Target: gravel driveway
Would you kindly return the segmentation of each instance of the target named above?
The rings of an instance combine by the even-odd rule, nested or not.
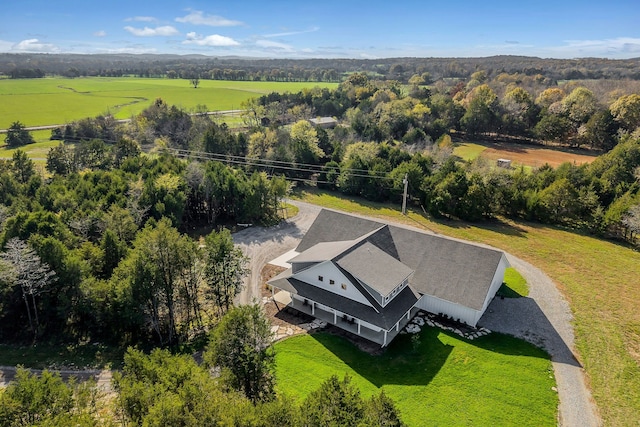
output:
[[[522,274],[529,284],[530,294],[528,298],[502,299],[495,299],[479,322],[479,326],[483,326],[491,330],[516,336],[543,348],[550,354],[555,374],[560,403],[558,425],[566,427],[589,427],[601,425],[595,405],[592,400],[590,392],[586,385],[583,370],[573,353],[574,339],[571,311],[568,304],[551,279],[543,271],[516,257],[506,254],[512,266]],[[317,215],[321,208],[315,205],[297,201],[288,201],[299,208],[298,215],[285,221],[277,226],[268,228],[253,227],[234,234],[234,240],[251,259],[249,276],[245,280],[245,288],[239,296],[239,302],[244,304],[260,300],[261,270],[267,262],[296,247],[298,243]]]

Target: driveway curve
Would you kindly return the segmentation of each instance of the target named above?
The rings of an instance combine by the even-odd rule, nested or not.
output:
[[[565,427],[596,427],[602,425],[586,382],[582,367],[574,355],[574,332],[571,324],[572,316],[569,305],[550,278],[538,268],[508,253],[507,257],[512,266],[521,273],[529,285],[530,293],[526,298],[494,299],[478,324],[493,331],[516,336],[542,348],[550,354],[556,379],[559,402],[558,425]],[[277,226],[269,228],[255,227],[234,234],[234,240],[250,258],[250,272],[245,281],[245,288],[239,296],[239,302],[244,304],[260,300],[261,272],[267,262],[296,247],[298,243],[322,208],[318,206],[298,201],[288,201],[299,208],[299,213],[294,217],[286,220]]]

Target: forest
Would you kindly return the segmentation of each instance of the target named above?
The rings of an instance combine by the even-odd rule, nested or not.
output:
[[[492,78],[504,73],[532,76],[539,75],[554,81],[581,79],[640,80],[640,59],[614,60],[600,58],[556,59],[505,55],[481,58],[397,58],[363,59],[267,59],[228,57],[210,57],[199,55],[138,55],[116,54],[87,55],[77,54],[16,54],[0,53],[0,73],[12,78],[35,78],[53,75],[71,77],[91,76],[114,77],[133,75],[142,77],[193,78],[224,80],[309,81],[322,81],[339,82],[352,72],[364,72],[378,79],[400,81],[406,84],[413,75],[426,73],[435,81],[445,78],[457,78],[468,79],[475,71],[484,70]]]

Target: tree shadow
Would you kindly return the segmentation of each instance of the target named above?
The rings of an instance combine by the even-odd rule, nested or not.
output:
[[[232,235],[234,243],[239,244],[244,244],[248,245],[255,244],[262,244],[269,241],[273,242],[282,243],[283,240],[288,237],[297,239],[301,239],[304,235],[304,230],[301,229],[292,221],[285,220],[274,226],[263,227],[265,226],[252,225],[242,230],[238,231]]]
[[[439,331],[431,328],[425,328],[415,339],[413,335],[403,334],[396,337],[389,347],[378,354],[371,354],[360,349],[351,341],[343,337],[325,332],[318,332],[311,334],[314,339],[365,379],[379,388],[387,384],[402,385],[428,385],[442,368],[454,347],[444,343],[438,338]]]
[[[549,354],[553,362],[565,364],[581,368],[582,366],[578,361],[573,352],[568,346],[565,340],[553,325],[534,299],[526,297],[520,298],[494,298],[487,310],[480,320],[478,325],[486,328],[492,331],[509,335],[522,339],[542,349]],[[512,355],[513,347],[497,347],[492,339],[490,335],[473,341],[474,345],[490,350]]]

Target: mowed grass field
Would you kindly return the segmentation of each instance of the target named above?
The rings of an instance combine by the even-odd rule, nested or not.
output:
[[[257,82],[201,80],[198,89],[193,89],[188,80],[182,79],[127,78],[82,78],[0,79],[0,129],[6,129],[15,121],[19,121],[28,126],[60,124],[84,118],[108,113],[119,119],[128,118],[146,108],[157,98],[161,98],[170,105],[176,105],[189,110],[199,105],[206,105],[209,111],[239,109],[241,102],[254,97],[273,92],[297,92],[304,88],[323,87],[336,87],[338,83],[292,82]]]
[[[552,426],[556,426],[558,395],[552,389],[555,385],[551,364],[547,353],[524,341],[496,333],[471,341],[426,326],[418,335],[399,335],[382,355],[371,355],[360,350],[345,338],[321,332],[289,338],[275,344],[276,358],[276,374],[278,391],[300,402],[334,373],[341,379],[348,374],[366,399],[382,390],[394,401],[407,425],[414,426]]]
[[[576,150],[570,149],[539,146],[514,143],[497,142],[493,143],[481,142],[460,142],[455,144],[453,154],[466,161],[470,161],[475,159],[481,157],[494,162],[498,159],[507,159],[512,160],[513,167],[522,166],[536,168],[547,164],[556,167],[565,162],[580,164],[592,162],[597,156],[597,154],[582,150]]]
[[[617,242],[596,238],[589,235],[528,222],[506,220],[475,224],[455,221],[438,222],[425,218],[421,212],[409,210],[407,217],[400,214],[400,207],[373,203],[353,198],[347,199],[335,194],[305,191],[298,196],[303,200],[319,205],[412,225],[453,237],[485,243],[509,252],[535,265],[551,277],[569,301],[573,314],[578,358],[585,368],[595,401],[606,426],[636,426],[640,424],[640,252]]]

